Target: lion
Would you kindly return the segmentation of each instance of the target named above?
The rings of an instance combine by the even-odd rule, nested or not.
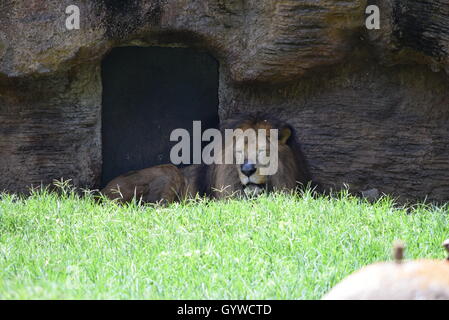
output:
[[[235,133],[232,139],[225,139],[216,143],[220,146],[212,164],[196,164],[179,169],[173,165],[162,165],[128,173],[113,180],[100,192],[111,199],[117,199],[124,202],[128,201],[135,197],[141,198],[143,202],[157,202],[161,201],[168,203],[198,196],[220,199],[235,196],[244,196],[249,197],[256,196],[264,192],[281,191],[294,191],[310,182],[312,186],[317,186],[310,177],[309,172],[294,130],[292,126],[273,117],[261,114],[242,114],[223,122],[221,129],[222,138],[226,136],[226,129],[231,129]],[[275,153],[275,146],[277,150],[277,164],[275,172],[268,174],[264,170],[271,160],[269,156]],[[227,153],[236,158],[230,164],[225,161]],[[271,129],[275,129],[277,134],[277,140],[271,139]],[[245,134],[250,131],[255,132],[255,136]],[[265,137],[259,137],[260,132],[265,133]]]
[[[122,203],[128,202],[135,198],[145,203],[169,203],[177,201],[184,198],[186,190],[186,180],[180,170],[175,166],[171,164],[165,164],[126,173],[110,181],[99,193],[112,200],[116,200]]]
[[[306,162],[296,137],[296,133],[292,126],[273,117],[259,113],[251,115],[247,114],[242,114],[223,122],[221,128],[222,136],[226,136],[226,129],[241,129],[240,134],[235,135],[235,142],[242,138],[244,143],[230,143],[222,142],[224,152],[218,153],[215,160],[222,160],[210,165],[194,165],[181,169],[190,189],[185,193],[190,196],[196,193],[218,199],[233,196],[255,196],[264,192],[279,191],[293,191],[310,183],[313,187],[317,187],[316,183],[312,181]],[[277,147],[278,151],[278,168],[274,174],[263,174],[261,160],[270,154],[270,150],[273,146],[269,139],[270,135],[270,129],[276,129],[278,133]],[[230,150],[236,158],[240,157],[240,163],[225,164],[223,160],[226,152]],[[259,129],[266,133],[265,143],[259,145],[258,135]],[[244,137],[248,129],[253,129],[256,134],[256,138]],[[248,151],[250,145],[255,146],[256,151],[252,153]]]

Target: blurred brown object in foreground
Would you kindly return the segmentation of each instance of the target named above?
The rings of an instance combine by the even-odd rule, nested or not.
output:
[[[371,264],[352,274],[343,280],[328,292],[322,299],[325,300],[449,300],[449,257],[445,260],[438,260],[424,259],[407,261],[403,261],[403,255],[404,247],[400,242],[396,242],[393,254],[396,262],[383,262]],[[449,253],[449,239],[442,244]]]

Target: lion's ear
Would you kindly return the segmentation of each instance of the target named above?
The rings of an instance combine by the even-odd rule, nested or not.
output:
[[[285,128],[281,129],[279,140],[281,144],[286,144],[286,143],[290,137],[292,133],[291,129],[288,127],[283,127]]]

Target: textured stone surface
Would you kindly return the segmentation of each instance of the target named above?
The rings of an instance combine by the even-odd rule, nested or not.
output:
[[[101,81],[98,68],[94,66],[82,66],[74,73],[57,75],[33,81],[15,80],[3,85],[3,91],[0,96],[0,189],[15,191],[25,191],[29,185],[39,186],[41,182],[48,183],[55,179],[63,177],[72,179],[74,183],[80,186],[90,186],[98,183],[101,161],[100,117],[101,96],[96,93],[101,91]]]
[[[82,27],[79,31],[65,30],[65,7],[73,1],[44,0],[22,1],[6,0],[1,6],[0,24],[6,37],[6,48],[0,66],[0,72],[10,76],[19,76],[34,73],[43,73],[69,67],[71,63],[86,62],[101,58],[105,49],[117,44],[138,41],[145,43],[181,43],[205,47],[219,55],[231,70],[235,81],[285,81],[296,78],[310,68],[338,62],[348,50],[348,34],[362,26],[364,5],[362,1],[340,1],[326,0],[314,1],[222,0],[196,1],[192,0],[162,1],[127,0],[81,1]]]
[[[338,189],[345,184],[354,192],[375,188],[384,193],[399,196],[404,200],[422,198],[426,195],[433,200],[449,199],[449,182],[447,173],[449,161],[449,81],[444,73],[434,73],[424,66],[399,66],[384,68],[369,64],[347,62],[322,75],[310,77],[282,89],[277,88],[229,89],[222,97],[222,103],[229,107],[224,114],[257,109],[269,111],[294,124],[297,130],[314,177],[328,188]],[[357,61],[368,59],[358,56]]]
[[[237,110],[273,110],[296,126],[315,177],[329,187],[340,188],[345,182],[355,191],[377,188],[380,192],[393,193],[405,199],[428,198],[434,200],[449,200],[449,125],[449,0],[348,0],[344,1],[328,0],[83,0],[77,1],[81,10],[81,30],[65,30],[65,8],[74,2],[70,0],[2,0],[0,4],[0,189],[23,192],[29,184],[47,183],[62,176],[73,179],[79,186],[90,187],[97,185],[101,171],[101,87],[100,66],[102,58],[113,47],[127,45],[187,46],[208,51],[220,61],[220,114],[222,118]],[[377,4],[381,9],[381,29],[368,31],[364,28],[365,9],[368,4]]]

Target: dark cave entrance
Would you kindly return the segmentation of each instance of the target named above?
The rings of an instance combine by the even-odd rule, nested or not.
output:
[[[164,163],[170,163],[170,149],[177,142],[170,142],[170,134],[174,129],[181,128],[187,129],[192,137],[192,124],[194,120],[201,120],[202,130],[218,127],[218,63],[211,55],[188,48],[136,47],[114,48],[102,62],[102,82],[103,86],[102,105],[102,166],[101,187],[115,177],[131,170],[136,170]]]

